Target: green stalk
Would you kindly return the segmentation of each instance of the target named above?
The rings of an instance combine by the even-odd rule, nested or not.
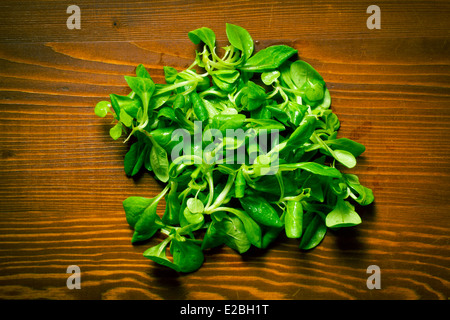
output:
[[[222,204],[228,194],[230,190],[233,185],[235,177],[235,174],[230,174],[228,177],[227,183],[222,191],[216,199],[213,204],[208,207],[205,208],[205,213],[209,214],[215,210],[215,208],[216,208]]]

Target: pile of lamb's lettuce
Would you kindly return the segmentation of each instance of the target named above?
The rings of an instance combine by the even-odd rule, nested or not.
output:
[[[135,76],[124,76],[131,90],[127,96],[111,94],[110,101],[100,101],[95,108],[95,113],[102,118],[111,112],[115,123],[109,132],[114,141],[122,137],[133,142],[124,159],[125,174],[132,177],[142,170],[153,172],[155,178],[165,184],[162,192],[153,198],[130,197],[123,201],[127,221],[134,231],[132,243],[148,240],[158,232],[166,235],[163,241],[145,251],[144,256],[158,263],[182,272],[196,271],[204,261],[203,251],[217,246],[226,245],[243,254],[251,247],[265,248],[279,236],[299,239],[299,248],[307,250],[317,246],[325,236],[327,230],[358,225],[362,222],[353,205],[369,205],[374,199],[371,190],[361,185],[356,175],[340,173],[339,166],[354,168],[356,159],[366,148],[362,145],[349,139],[336,137],[340,122],[330,108],[331,98],[323,78],[311,65],[297,58],[297,50],[285,45],[273,45],[255,53],[253,40],[247,30],[228,23],[225,30],[230,44],[223,48],[219,57],[214,31],[205,27],[189,32],[189,38],[199,49],[191,66],[180,72],[172,67],[164,67],[166,84],[155,84],[143,64],[137,67]],[[245,131],[245,138],[226,135],[228,129]],[[162,218],[157,213],[157,205],[164,197],[166,205]],[[199,142],[190,144],[188,149],[180,147],[185,139]],[[243,151],[244,159],[237,159],[238,150]],[[214,132],[223,134],[218,140]]]

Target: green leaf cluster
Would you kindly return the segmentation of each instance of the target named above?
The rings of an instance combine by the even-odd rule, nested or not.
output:
[[[330,93],[323,78],[310,64],[297,58],[297,50],[285,45],[274,45],[254,53],[254,41],[246,29],[228,23],[225,30],[230,44],[223,48],[223,55],[218,57],[215,33],[206,26],[189,32],[188,37],[198,47],[191,67],[181,71],[169,66],[164,66],[165,84],[155,84],[143,65],[137,66],[135,76],[125,76],[125,80],[131,90],[127,96],[111,94],[109,101],[100,101],[95,108],[95,114],[101,117],[111,114],[114,122],[110,131],[111,137],[116,140],[123,136],[124,140],[133,142],[124,158],[124,172],[131,177],[144,170],[152,173],[165,187],[155,198],[129,197],[123,201],[127,222],[134,231],[131,241],[135,243],[148,240],[158,233],[165,236],[163,241],[145,251],[144,257],[180,272],[193,272],[204,263],[204,251],[224,244],[242,254],[253,247],[264,249],[281,235],[299,240],[299,247],[304,250],[312,249],[320,243],[328,230],[358,225],[362,220],[355,210],[355,205],[368,205],[374,201],[372,190],[360,184],[358,176],[341,172],[340,167],[354,168],[357,158],[365,151],[365,147],[356,141],[336,137],[341,123],[332,110]],[[190,154],[183,154],[175,159],[169,158],[178,142],[173,139],[175,129],[183,128],[194,139],[197,120],[202,123],[202,135],[212,137],[212,129],[224,134],[229,130],[246,130],[249,134],[243,139],[228,137],[210,144],[203,141],[199,151],[193,146]],[[278,140],[264,144],[259,138],[263,132],[279,132]],[[157,214],[157,206],[164,197],[165,209],[162,217]],[[228,153],[245,147],[245,159],[237,159],[237,153]]]

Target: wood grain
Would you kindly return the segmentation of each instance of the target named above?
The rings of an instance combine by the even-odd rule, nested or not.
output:
[[[1,2],[0,8],[3,18],[0,28],[0,299],[384,299],[448,299],[450,267],[449,205],[450,169],[450,93],[449,6],[447,1],[377,2],[382,10],[382,30],[369,31],[365,26],[367,2],[346,1],[336,4],[324,1],[308,2],[232,1],[220,4],[213,2],[109,2],[77,1],[82,10],[82,30],[65,29],[66,4],[59,1]],[[134,246],[130,243],[132,232],[126,223],[121,201],[130,195],[155,196],[161,188],[148,173],[131,180],[123,173],[123,157],[129,146],[109,138],[109,121],[94,116],[93,107],[110,93],[126,94],[128,90],[123,75],[132,75],[137,64],[143,62],[156,82],[163,82],[163,66],[169,65],[182,70],[192,62],[195,48],[186,37],[189,30],[206,25],[214,29],[224,44],[224,22],[240,23],[258,39],[257,50],[278,42],[298,48],[300,58],[312,64],[323,76],[331,92],[333,109],[341,121],[340,136],[353,139],[365,145],[367,150],[351,172],[357,174],[363,184],[373,189],[376,199],[373,205],[359,209],[364,223],[356,228],[330,232],[320,246],[309,252],[299,252],[297,241],[281,237],[268,251],[253,250],[242,256],[225,247],[206,252],[205,266],[193,274],[181,275],[156,265],[141,255],[147,247],[162,240],[158,235],[148,243]],[[66,267],[74,264],[81,268],[81,290],[68,290]],[[374,264],[381,268],[381,290],[368,290],[366,267]]]
[[[248,0],[172,1],[155,0],[149,1],[114,1],[102,2],[90,0],[80,0],[75,2],[81,9],[81,30],[70,30],[66,28],[66,21],[69,16],[66,12],[68,3],[57,0],[34,1],[30,0],[5,1],[0,4],[0,10],[5,13],[0,29],[0,42],[45,42],[100,41],[175,40],[184,41],[187,33],[200,25],[212,28],[221,40],[227,39],[223,26],[225,22],[241,25],[249,31],[256,40],[285,39],[313,39],[378,38],[448,37],[450,5],[446,0],[430,1],[399,1],[380,0],[376,3],[383,11],[382,32],[368,30],[366,26],[367,15],[366,11],[371,2],[350,0],[342,1],[302,1],[292,0],[274,1],[264,0],[252,1]]]

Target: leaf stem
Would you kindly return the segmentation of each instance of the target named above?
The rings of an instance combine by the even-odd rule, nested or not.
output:
[[[206,174],[206,178],[209,186],[209,194],[208,201],[205,207],[205,208],[209,208],[210,207],[213,200],[214,194],[214,184],[212,175],[210,171],[209,170]]]
[[[213,212],[210,210],[213,210],[222,204],[229,192],[234,182],[235,178],[235,174],[230,174],[228,177],[227,183],[222,191],[216,199],[213,204],[205,208],[205,213],[209,214],[209,213]]]

